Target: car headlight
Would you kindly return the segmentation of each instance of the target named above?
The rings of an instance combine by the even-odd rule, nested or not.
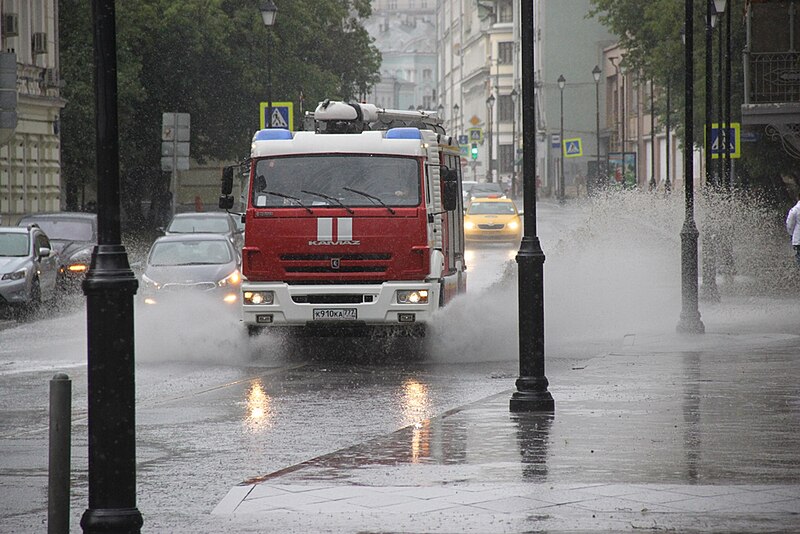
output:
[[[274,303],[274,293],[271,291],[245,291],[243,294],[243,303],[246,305],[269,305]]]
[[[465,230],[473,230],[475,227],[475,223],[471,221],[466,221],[465,220],[464,225]]]
[[[231,274],[220,280],[216,284],[220,287],[224,287],[232,285],[237,285],[241,283],[241,276],[238,270],[234,270]]]
[[[150,278],[144,274],[142,274],[141,279],[145,289],[153,289],[158,290],[162,285]]]
[[[428,303],[428,290],[401,290],[397,292],[397,304],[424,304]]]
[[[6,273],[2,275],[2,280],[18,280],[26,278],[26,271],[27,270],[23,269],[12,273]]]
[[[508,228],[512,230],[517,230],[519,227],[519,221],[515,220],[513,220],[508,224]]]

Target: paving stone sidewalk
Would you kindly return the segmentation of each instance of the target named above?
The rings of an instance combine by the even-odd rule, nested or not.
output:
[[[665,336],[646,339],[628,338],[619,351],[595,358],[566,374],[550,388],[556,403],[555,415],[511,414],[508,409],[510,391],[455,410],[379,438],[247,481],[231,489],[212,514],[233,530],[248,530],[255,525],[277,532],[616,532],[620,531],[731,532],[800,532],[800,336],[781,334],[708,334],[698,337]]]

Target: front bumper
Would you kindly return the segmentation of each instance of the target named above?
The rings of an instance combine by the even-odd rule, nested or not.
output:
[[[28,289],[27,280],[23,278],[18,280],[0,280],[0,304],[17,305],[27,304],[30,293]]]
[[[410,328],[415,324],[430,322],[433,312],[438,308],[440,287],[438,283],[426,282],[386,282],[382,284],[336,285],[290,285],[282,283],[244,281],[242,285],[242,293],[252,291],[271,291],[274,296],[272,304],[242,304],[242,319],[245,324],[268,327],[303,326],[314,328],[359,328],[367,326],[388,326]],[[398,304],[396,293],[402,290],[428,290],[428,303]]]

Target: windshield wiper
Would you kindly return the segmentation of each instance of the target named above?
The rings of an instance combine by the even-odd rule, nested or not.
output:
[[[386,204],[378,197],[362,191],[357,190],[347,187],[343,187],[344,190],[352,192],[363,196],[371,200],[371,201],[375,201],[384,207],[388,209],[391,214],[395,214],[395,210],[391,207]]]
[[[304,205],[300,199],[289,195],[272,191],[264,191],[264,193],[295,201],[309,213],[313,213],[311,209],[308,206]]]
[[[351,208],[345,205],[338,199],[325,194],[310,191],[306,190],[301,190],[302,193],[308,194],[313,196],[317,196],[325,199],[334,202],[343,208],[347,210],[348,213],[352,214],[355,212]]]

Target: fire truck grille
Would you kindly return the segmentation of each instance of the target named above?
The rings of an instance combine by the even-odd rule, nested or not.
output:
[[[346,261],[366,261],[387,260],[391,259],[391,253],[376,253],[354,254],[345,254],[339,255],[338,254],[284,254],[279,257],[283,261],[329,261],[332,259],[338,259]]]
[[[288,273],[377,273],[386,272],[387,268],[386,266],[341,266],[335,269],[330,266],[300,266],[296,267],[288,266],[284,269]]]
[[[503,224],[478,224],[478,227],[483,230],[499,230],[503,229],[505,225]]]
[[[306,295],[292,296],[292,300],[296,303],[309,304],[359,304],[364,302],[363,295],[341,294],[319,294],[315,295]]]

